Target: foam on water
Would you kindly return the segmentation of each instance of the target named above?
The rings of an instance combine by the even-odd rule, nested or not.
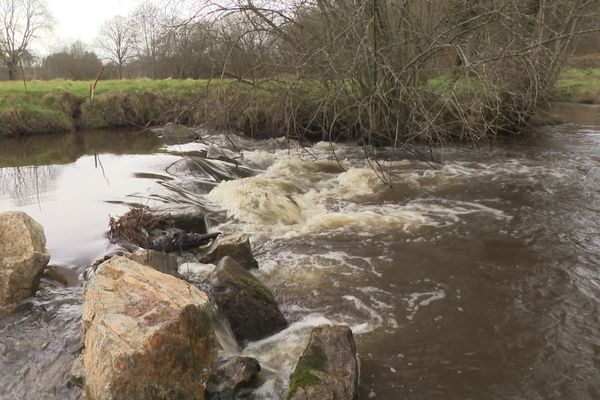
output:
[[[244,223],[241,228],[250,233],[263,233],[278,237],[294,237],[318,232],[347,231],[375,234],[395,230],[411,230],[423,225],[443,225],[459,221],[462,215],[477,213],[490,213],[499,218],[505,217],[502,212],[486,205],[472,202],[415,201],[405,204],[379,202],[371,203],[368,199],[376,199],[378,194],[383,192],[391,181],[390,176],[364,167],[353,167],[343,172],[337,162],[328,160],[309,161],[300,159],[287,158],[278,160],[264,173],[253,177],[220,183],[207,196],[216,206],[225,208],[230,216]],[[408,179],[403,182],[431,179],[439,175],[444,179],[454,173],[444,174],[439,171],[420,171],[399,176]],[[399,178],[395,177],[396,184]]]

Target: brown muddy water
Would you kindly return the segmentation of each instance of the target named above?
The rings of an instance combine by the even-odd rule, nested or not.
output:
[[[207,144],[163,145],[151,136],[114,132],[96,132],[0,142],[0,210],[25,210],[45,226],[52,263],[77,276],[88,263],[111,249],[103,236],[109,215],[122,214],[130,204],[167,205],[175,203],[199,206],[208,211],[212,230],[249,232],[261,267],[257,275],[273,289],[291,326],[276,336],[249,345],[242,353],[257,357],[265,369],[264,383],[255,394],[256,399],[282,399],[289,376],[313,326],[324,323],[349,323],[356,336],[361,366],[361,399],[600,399],[600,129],[599,108],[563,105],[553,110],[570,123],[541,129],[532,137],[477,150],[461,146],[436,149],[434,168],[410,155],[380,150],[381,167],[375,174],[355,146],[321,143],[306,149],[276,141],[254,141],[209,134]],[[70,364],[79,349],[79,282],[65,288],[46,280],[37,296],[25,302],[16,313],[0,321],[0,399],[77,399],[81,392],[66,385]],[[214,158],[236,157],[238,165]],[[183,265],[181,271],[196,271],[196,265]],[[332,148],[339,163],[330,160]]]

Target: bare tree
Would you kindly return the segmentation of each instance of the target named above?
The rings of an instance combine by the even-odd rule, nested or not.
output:
[[[17,70],[23,58],[26,54],[30,54],[30,46],[37,36],[42,30],[50,28],[51,18],[43,0],[0,0],[0,21],[2,30],[0,34],[0,57],[5,66],[7,67],[10,80],[15,80]]]
[[[96,44],[100,50],[104,53],[107,59],[113,62],[117,65],[119,79],[123,79],[123,72],[125,64],[134,57],[135,42],[130,20],[122,16],[116,16],[106,21],[100,29],[100,36],[96,39]]]
[[[339,138],[340,134],[359,137],[366,143],[388,143],[398,146],[417,140],[431,143],[457,137],[475,142],[502,134],[518,132],[526,125],[542,100],[548,99],[574,37],[597,29],[600,4],[597,0],[240,0],[219,0],[212,3],[199,14],[221,22],[236,14],[246,19],[248,27],[263,36],[270,35],[273,48],[281,53],[268,61],[279,60],[280,65],[271,67],[272,71],[287,76],[277,85],[290,87],[278,103],[289,107],[277,114],[288,116],[286,121],[279,121],[280,129],[290,134],[319,133],[329,139]],[[455,74],[441,76],[440,65],[447,58],[456,58]],[[430,78],[438,76],[438,83],[431,87]],[[302,90],[310,92],[310,102]]]
[[[157,61],[159,57],[159,48],[164,32],[161,10],[154,3],[142,3],[132,14],[131,19],[135,26],[133,33],[134,35],[135,51],[139,62],[148,67],[150,77],[155,79],[156,73]]]

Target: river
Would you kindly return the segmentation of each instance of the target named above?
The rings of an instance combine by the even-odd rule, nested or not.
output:
[[[279,140],[258,141],[207,134],[205,144],[166,145],[152,136],[127,132],[92,132],[0,141],[0,210],[25,210],[45,227],[52,264],[72,278],[67,288],[45,279],[37,296],[25,302],[16,313],[0,321],[0,399],[76,399],[81,391],[67,386],[68,371],[79,347],[80,284],[76,278],[85,266],[112,249],[104,237],[109,215],[120,215],[132,204],[156,205],[183,204],[205,208],[212,230],[250,233],[260,270],[255,274],[272,288],[291,326],[273,337],[249,345],[242,353],[257,357],[265,369],[265,382],[255,395],[255,399],[281,399],[289,376],[312,328],[321,323],[348,323],[355,333],[361,365],[361,399],[598,399],[600,390],[600,108],[562,104],[553,110],[569,122],[537,130],[533,135],[478,149],[460,145],[434,149],[434,163],[424,156],[379,149],[372,164],[364,161],[364,150],[353,145],[322,143],[305,148]],[[238,163],[220,161],[232,156]]]

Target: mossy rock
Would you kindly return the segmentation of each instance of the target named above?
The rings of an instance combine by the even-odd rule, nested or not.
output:
[[[358,383],[359,371],[354,340],[350,328],[344,325],[334,326],[327,325],[314,328],[307,346],[299,360],[290,380],[286,400],[327,400],[331,399],[346,400],[356,400],[358,396]]]
[[[238,343],[243,346],[248,341],[260,340],[285,328],[287,323],[278,306],[271,291],[249,272],[237,263],[233,258],[226,256],[219,263],[217,267],[201,284],[202,288],[206,290],[217,305],[220,315],[227,320]]]

